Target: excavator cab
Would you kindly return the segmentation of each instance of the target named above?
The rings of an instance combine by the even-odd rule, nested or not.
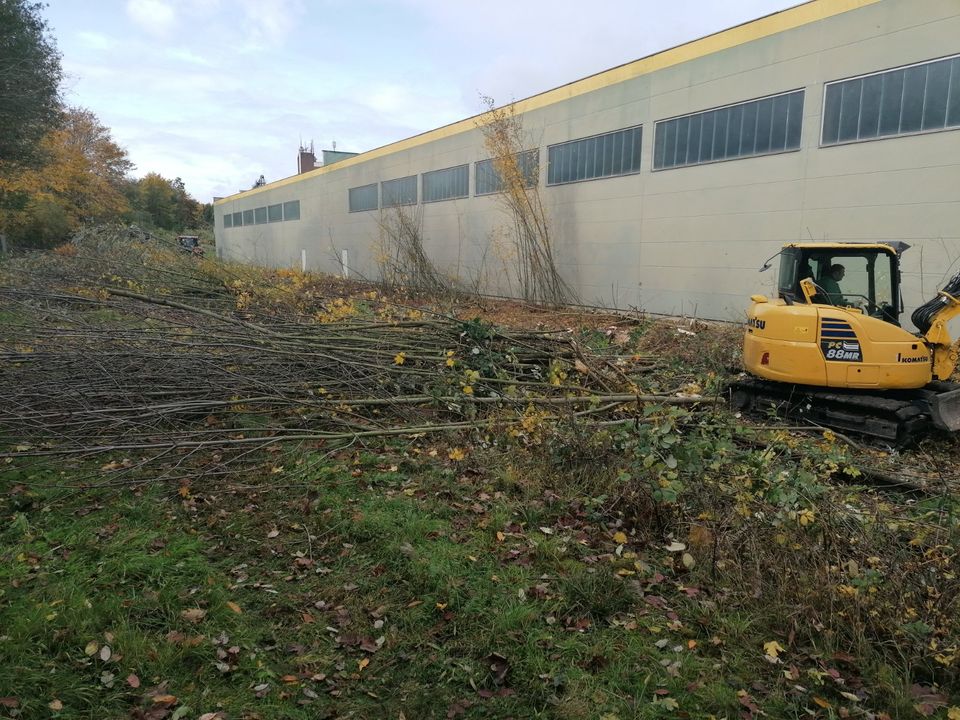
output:
[[[809,243],[789,245],[782,250],[778,283],[778,295],[789,305],[809,302],[856,310],[899,327],[903,306],[900,291],[900,254],[910,246],[902,242],[884,243],[843,244]],[[813,281],[816,293],[809,299],[803,291],[801,281],[808,278]]]

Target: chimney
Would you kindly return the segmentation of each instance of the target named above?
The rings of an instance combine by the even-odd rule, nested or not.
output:
[[[308,148],[301,144],[298,156],[298,174],[302,174],[311,171],[317,167],[316,158],[312,140]]]

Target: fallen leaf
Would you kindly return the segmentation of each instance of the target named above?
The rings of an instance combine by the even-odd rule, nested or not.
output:
[[[267,537],[272,539],[273,538],[277,537],[280,533],[278,529],[274,529],[269,532],[268,531]]]
[[[833,706],[828,701],[822,698],[817,696],[813,696],[812,698],[815,704],[825,709],[829,709]]]
[[[135,674],[130,674],[126,679],[127,684],[132,688],[136,689],[140,687],[140,681],[139,677]]]
[[[620,544],[625,544],[628,540],[627,536],[623,531],[618,531],[613,535],[613,539],[615,543]]]
[[[496,537],[499,543],[504,541],[506,536],[505,535],[502,531],[498,531],[496,534]]]
[[[19,700],[16,698],[7,696],[5,697],[0,697],[0,706],[8,708],[17,708],[19,704]]]
[[[48,706],[50,709],[56,712],[61,711],[64,707],[62,702],[58,699],[55,699],[49,703]]]
[[[112,653],[111,648],[105,644],[100,650],[99,655],[100,659],[105,662],[110,660]]]
[[[774,640],[764,643],[763,647],[765,654],[769,657],[773,658],[777,658],[779,654],[784,651],[784,647],[780,646],[778,642]]]
[[[196,624],[203,620],[207,613],[207,611],[199,608],[192,608],[181,612],[182,617],[189,622]]]
[[[952,706],[948,708],[947,715],[948,720],[960,720],[960,707]]]
[[[542,526],[538,529],[545,534],[549,535],[553,535],[555,531],[551,528]]]
[[[679,709],[679,704],[674,698],[670,697],[664,697],[655,701],[655,703],[660,706],[672,711]]]
[[[177,697],[173,695],[169,694],[163,694],[159,695],[152,696],[152,703],[157,704],[172,705],[177,703]]]
[[[681,558],[682,563],[685,568],[689,570],[695,566],[695,561],[693,557],[690,553],[684,552]]]
[[[669,552],[681,552],[687,549],[684,543],[673,541],[669,545],[665,546],[665,550]]]
[[[242,610],[240,606],[236,603],[231,601],[227,601],[226,604],[228,608],[232,611],[237,614],[242,614]]]
[[[361,671],[367,667],[370,663],[370,662],[369,658],[362,658],[358,663],[358,670]]]
[[[97,653],[99,649],[99,645],[97,641],[91,641],[84,647],[84,652],[86,655],[91,657]]]

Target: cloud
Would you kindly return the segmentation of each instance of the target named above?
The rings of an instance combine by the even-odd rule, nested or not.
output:
[[[172,5],[161,0],[128,0],[126,7],[127,13],[131,20],[149,33],[158,36],[167,35],[173,28],[176,18],[176,14]]]
[[[299,24],[305,10],[301,0],[241,0],[240,4],[244,14],[243,29],[245,37],[241,51],[252,51],[279,47],[288,36]]]
[[[90,49],[101,51],[113,49],[117,44],[116,40],[99,33],[87,31],[81,31],[77,33],[77,37],[82,45]]]
[[[194,52],[187,48],[181,47],[177,48],[169,48],[165,50],[165,55],[169,58],[173,60],[193,65],[197,65],[207,67],[211,67],[215,64],[208,59]]]

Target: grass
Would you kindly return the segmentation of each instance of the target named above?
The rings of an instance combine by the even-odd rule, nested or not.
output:
[[[19,717],[146,717],[149,709],[184,718],[222,711],[229,718],[399,717],[673,718],[678,708],[692,717],[754,715],[751,705],[773,717],[859,712],[861,701],[904,718],[914,713],[908,687],[942,678],[907,676],[866,640],[859,649],[834,632],[844,620],[828,618],[823,636],[799,638],[807,619],[782,617],[784,603],[736,592],[737,571],[713,580],[706,567],[688,570],[611,501],[612,487],[587,503],[582,491],[535,475],[552,472],[547,448],[508,451],[511,467],[476,448],[465,462],[451,463],[436,447],[397,444],[328,458],[302,452],[283,458],[284,474],[179,488],[152,484],[79,493],[58,487],[83,468],[25,468],[11,462],[0,477],[4,523],[0,537],[0,697],[17,698]],[[787,543],[780,561],[762,555],[767,571],[805,560]],[[762,646],[778,638],[789,660],[771,665]],[[931,502],[915,508],[922,517],[943,509]],[[782,592],[782,582],[760,592]]]

